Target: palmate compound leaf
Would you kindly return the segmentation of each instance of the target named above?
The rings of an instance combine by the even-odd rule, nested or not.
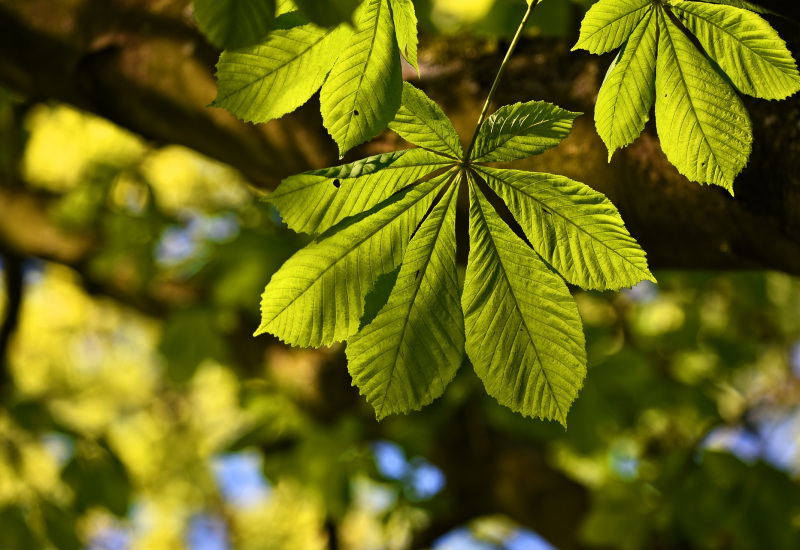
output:
[[[627,39],[636,26],[653,4],[652,0],[600,0],[592,6],[583,19],[581,26],[579,39],[573,49],[585,49],[594,54],[600,54],[608,52],[621,46]]]
[[[616,211],[602,196],[569,179],[552,176],[549,189],[518,200],[507,194],[513,186],[505,177],[516,172],[476,166],[464,168],[459,137],[441,110],[419,91],[406,84],[403,104],[391,126],[406,139],[427,148],[376,156],[345,166],[303,174],[287,179],[271,199],[292,227],[313,233],[328,229],[313,243],[290,259],[267,286],[262,300],[262,324],[257,333],[270,332],[295,345],[322,345],[348,338],[347,351],[355,384],[375,407],[377,416],[417,409],[439,396],[458,368],[465,348],[490,393],[504,404],[524,414],[566,422],[566,414],[585,376],[584,341],[577,309],[562,278],[504,224],[475,187],[471,192],[471,249],[465,293],[460,305],[468,317],[465,342],[455,272],[454,206],[461,177],[478,169],[488,182],[493,173],[504,182],[493,185],[514,209],[529,199],[535,205],[519,218],[535,228],[535,215],[548,216],[555,210],[590,233],[596,247],[620,250],[631,266],[622,265],[623,274],[612,274],[616,260],[608,250],[593,258],[582,236],[558,226],[543,232],[542,239],[563,239],[594,263],[584,271],[569,263],[567,252],[553,253],[554,258],[564,258],[565,272],[575,280],[586,279],[587,286],[618,287],[650,277],[643,255],[622,226]],[[519,142],[501,159],[516,158],[526,151],[541,151],[565,137],[575,115],[542,103],[501,110],[496,128],[517,128],[507,134]],[[553,117],[548,124],[518,125],[543,107]],[[415,233],[415,228],[442,189],[450,187]],[[377,305],[372,288],[380,287],[385,305]],[[376,205],[367,213],[356,215],[367,203]],[[353,184],[339,200],[336,194],[348,184]],[[588,220],[576,221],[586,208]],[[488,157],[502,147],[485,151]],[[371,308],[365,311],[365,295]]]
[[[655,10],[650,10],[640,22],[621,49],[610,68],[598,95],[595,111],[596,130],[606,145],[609,152],[609,161],[616,150],[634,142],[644,129],[655,100],[655,83],[658,17]]]
[[[563,280],[549,269],[543,260],[506,226],[474,183],[470,187],[470,250],[462,301],[465,318],[466,352],[489,393],[502,404],[526,416],[554,419],[566,426],[566,414],[582,385],[586,372],[585,342],[577,307]]]
[[[464,352],[464,325],[456,265],[455,220],[460,174],[413,237],[405,254],[397,281],[386,304],[371,323],[347,341],[348,367],[355,383],[373,406],[379,419],[391,414],[419,410],[441,395],[461,364]]]
[[[557,175],[475,166],[475,170],[504,201],[536,251],[569,282],[585,289],[612,290],[633,286],[644,280],[656,282],[647,265],[646,254],[628,232],[616,208],[604,195],[581,183]]]
[[[200,28],[210,41],[215,45],[221,48],[235,48],[252,45],[265,37],[270,30],[275,19],[276,5],[275,0],[194,0],[194,14]]]
[[[336,59],[330,53],[342,49],[353,32],[346,26],[327,29],[311,24],[272,31],[264,41],[256,45],[245,48],[223,52],[217,66],[218,94],[211,106],[224,108],[243,120],[249,122],[260,123],[279,118],[301,106],[320,88]]]
[[[398,193],[371,210],[347,219],[292,256],[272,277],[263,294],[261,306],[262,322],[255,334],[270,333],[293,346],[318,347],[342,341],[354,334],[359,328],[364,309],[364,300],[379,275],[390,272],[400,264],[411,236],[442,186],[453,176],[451,172],[417,184]]]
[[[544,101],[535,101],[501,107],[481,125],[472,154],[472,162],[512,161],[539,154],[557,145],[569,135],[575,118],[581,114],[565,110]]]
[[[697,38],[710,57],[716,61],[737,88],[745,94],[766,99],[784,99],[800,90],[800,76],[794,59],[777,32],[760,15],[736,7],[675,0],[671,5],[682,22]]]
[[[223,52],[217,67],[218,95],[211,105],[226,109],[246,122],[264,123],[282,116],[298,108],[322,87],[321,106],[324,124],[336,141],[342,154],[354,146],[370,139],[386,126],[398,109],[402,92],[400,54],[397,35],[408,59],[416,54],[416,19],[405,3],[398,0],[337,0],[336,5],[348,8],[360,3],[353,16],[357,23],[355,31],[349,22],[330,28],[304,23],[304,19],[290,0],[278,0],[275,27],[259,44]],[[328,3],[317,0],[308,0],[311,4],[336,17]],[[397,4],[398,28],[391,11],[390,1]]]
[[[344,219],[370,209],[404,187],[452,164],[450,160],[423,149],[412,149],[370,157],[347,165],[308,172],[292,176],[284,180],[280,186],[266,199],[277,207],[285,223],[294,231],[318,235]]]
[[[733,181],[747,163],[752,145],[752,129],[749,116],[741,100],[731,87],[713,68],[710,62],[694,45],[679,27],[662,10],[659,15],[659,38],[656,77],[656,125],[662,148],[670,162],[684,175],[693,181],[720,185],[733,193]]]
[[[353,147],[375,136],[392,120],[401,104],[402,86],[402,72],[389,0],[366,0],[356,12],[357,27],[349,43],[339,56],[322,88],[320,98],[323,123],[339,146],[341,156]]]
[[[715,0],[711,3],[676,0],[668,2],[651,2],[658,24],[656,74],[656,125],[664,152],[681,173],[693,181],[720,185],[732,192],[733,181],[747,163],[752,146],[752,128],[748,114],[726,77],[745,93],[769,99],[782,99],[800,90],[800,76],[793,58],[783,42],[767,22],[751,11],[767,12],[749,3],[731,0]],[[654,40],[649,29],[640,37],[643,27],[637,27],[612,66],[601,90],[595,115],[599,134],[603,137],[611,154],[637,136],[646,121],[652,87],[641,85],[648,81],[651,69],[646,65],[644,45],[649,50]],[[576,46],[598,53],[600,49],[591,37],[609,36],[618,37],[627,27],[619,22],[631,20],[633,5],[626,0],[600,0],[595,14],[585,20],[581,39]],[[640,60],[624,58],[634,40],[641,40],[637,52],[642,51]],[[631,67],[639,68],[648,78],[639,78],[637,70],[631,73]]]

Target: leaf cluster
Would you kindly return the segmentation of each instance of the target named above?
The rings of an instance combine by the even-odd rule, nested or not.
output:
[[[465,152],[449,118],[422,92],[407,82],[403,87],[402,105],[388,127],[419,148],[375,156],[347,165],[291,176],[269,198],[290,228],[313,235],[315,240],[288,260],[272,278],[262,295],[262,322],[256,334],[268,332],[293,345],[318,347],[346,340],[349,369],[355,383],[375,408],[378,417],[419,409],[441,395],[467,355],[490,395],[521,414],[566,422],[566,414],[585,378],[586,360],[581,320],[565,281],[585,288],[616,289],[652,279],[642,250],[626,230],[616,209],[605,196],[576,181],[560,176],[491,167],[485,163],[513,161],[546,151],[568,136],[576,114],[542,101],[501,107],[478,128],[474,148]],[[456,265],[455,209],[462,187],[469,195],[470,253],[462,290]],[[392,288],[376,315],[366,315],[368,298],[380,276]],[[502,199],[523,230],[521,237],[501,219],[487,195]]]
[[[218,27],[207,27],[206,31],[212,39],[219,33],[229,33],[238,38],[219,42],[234,48],[223,52],[217,66],[218,94],[212,105],[226,109],[245,121],[260,123],[278,118],[298,108],[319,90],[323,123],[338,145],[342,155],[353,147],[374,137],[391,121],[400,106],[402,87],[401,52],[412,66],[417,67],[417,21],[412,0],[336,0],[332,2],[316,0],[281,1],[275,11],[268,1],[252,0],[260,11],[242,12],[251,0],[242,3],[231,0],[227,9],[223,7],[226,3],[213,2],[216,17],[211,19]],[[196,1],[199,22],[203,21],[203,1]]]
[[[323,122],[342,154],[388,127],[418,147],[289,177],[269,198],[290,228],[315,238],[274,273],[261,298],[262,322],[256,334],[269,333],[292,345],[320,347],[346,340],[350,374],[379,417],[419,409],[441,395],[467,355],[490,395],[516,412],[566,423],[566,414],[584,381],[586,358],[581,320],[566,283],[588,289],[615,290],[653,279],[642,251],[607,198],[581,183],[557,175],[525,172],[491,166],[540,154],[567,137],[577,114],[537,101],[504,106],[484,121],[491,98],[524,26],[539,1],[531,3],[498,74],[478,126],[465,152],[450,120],[435,103],[412,85],[402,82],[401,54],[416,68],[416,18],[411,0],[339,0],[319,12],[316,1],[278,2],[269,34],[253,45],[224,51],[218,65],[219,94],[213,105],[223,107],[246,121],[265,122],[294,110],[319,89]],[[601,89],[595,114],[598,131],[612,153],[639,137],[654,105],[657,127],[666,156],[691,180],[732,188],[733,180],[747,162],[752,145],[751,121],[735,89],[758,97],[781,99],[800,89],[800,75],[784,43],[761,16],[728,2],[702,3],[677,0],[600,0],[586,14],[577,46],[598,54],[621,48]],[[462,188],[468,196],[470,253],[463,286],[456,265],[455,208]],[[502,202],[520,228],[512,231],[493,206]]]
[[[719,185],[733,193],[733,181],[747,163],[752,147],[752,126],[748,113],[736,91],[759,98],[784,99],[800,90],[800,78],[795,61],[776,31],[759,15],[751,11],[757,8],[748,2],[719,0],[712,3],[677,0],[600,0],[587,13],[582,24],[580,37],[575,47],[599,54],[620,49],[607,74],[598,97],[595,118],[597,130],[609,150],[609,159],[616,150],[632,143],[641,133],[654,106],[658,134],[665,154],[684,176],[696,182]]]

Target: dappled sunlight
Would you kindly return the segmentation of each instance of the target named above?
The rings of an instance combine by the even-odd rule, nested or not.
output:
[[[211,160],[185,148],[174,146],[169,146],[154,152],[148,156],[142,167],[142,173],[150,184],[160,207],[167,213],[174,214],[182,210],[197,210],[205,212],[244,206],[252,201],[252,195],[247,188],[246,181],[238,172],[227,166]]]
[[[97,162],[121,168],[137,163],[148,150],[143,140],[103,119],[89,115],[64,105],[39,105],[27,116],[26,129],[30,135],[22,165],[22,170],[27,181],[50,191],[63,192],[73,189],[81,184],[87,170],[91,164]]]
[[[11,363],[19,393],[25,398],[49,397],[68,423],[81,430],[104,430],[112,420],[114,410],[122,406],[140,404],[149,398],[155,381],[155,357],[152,351],[158,336],[158,325],[151,320],[120,309],[112,300],[92,300],[79,286],[77,276],[67,268],[49,264],[39,282],[28,285],[17,336],[11,353]]]

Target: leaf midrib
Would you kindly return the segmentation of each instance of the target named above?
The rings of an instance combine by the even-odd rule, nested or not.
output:
[[[588,41],[593,38],[599,33],[615,24],[634,13],[643,9],[649,9],[648,6],[639,6],[639,7],[630,11],[624,13],[615,19],[604,25],[597,28],[596,30],[586,37],[586,39],[581,41],[582,43]]]
[[[502,276],[506,281],[510,293],[516,305],[516,309],[520,312],[521,321],[528,336],[536,357],[536,361],[544,378],[553,400],[555,402],[562,420],[566,420],[566,416],[549,380],[549,376],[545,368],[531,331],[520,307],[520,302],[517,297],[501,256],[483,209],[477,189],[472,191],[477,194],[475,199],[477,203],[483,223],[490,240],[496,256],[501,267]],[[540,411],[543,417],[544,411]]]
[[[482,160],[494,153],[509,142],[518,137],[528,137],[523,135],[524,133],[545,123],[559,120],[559,117],[554,116],[549,118],[543,119],[534,124],[521,128],[516,134],[499,134],[497,137],[497,145],[494,147],[488,150],[479,157],[473,159],[472,162],[487,162],[490,160]],[[542,136],[530,136],[533,137],[540,137],[544,139],[549,139]],[[510,121],[510,115],[505,119]],[[496,113],[493,117],[497,115]],[[574,123],[574,118],[572,120]],[[504,141],[499,141],[504,139]]]
[[[638,51],[645,39],[646,35],[649,31],[649,27],[652,22],[653,11],[651,7],[646,15],[642,17],[639,23],[640,25],[645,19],[645,17],[649,17],[641,37],[630,57],[627,64],[623,68],[615,100],[612,109],[612,129],[616,116],[617,109],[621,95],[618,90],[623,87],[623,83],[632,65]],[[634,28],[634,34],[636,31]]]
[[[351,247],[347,249],[327,267],[323,270],[316,277],[306,280],[311,282],[294,298],[273,315],[269,322],[271,323],[285,311],[313,286],[322,279],[327,272],[334,267],[344,258],[350,254],[380,231],[396,220],[415,206],[424,198],[441,186],[441,182],[431,187],[427,192],[421,193],[413,203],[383,224],[375,228],[374,230]]]
[[[322,185],[328,185],[330,180],[355,180],[360,178],[381,177],[380,174],[390,171],[398,171],[406,169],[411,169],[429,166],[440,166],[434,171],[444,169],[453,163],[444,161],[440,162],[429,162],[415,161],[415,163],[401,166],[388,166],[372,173],[353,177],[332,177],[315,174],[309,174],[323,179],[318,180],[277,195],[277,190],[268,196],[267,199],[288,197],[294,193],[302,192],[306,192],[311,188]]]
[[[689,88],[678,54],[672,34],[674,31],[669,28],[671,24],[678,32],[682,32],[669,18],[664,12],[662,7],[661,17],[667,32],[663,34],[668,36],[670,45],[676,61],[675,65],[685,92],[685,96],[688,100],[692,112],[702,133],[702,138],[705,142],[716,165],[723,174],[726,183],[730,184],[728,177],[714,150],[707,136],[707,131],[703,122],[700,117],[693,101],[692,96],[689,92]],[[697,166],[693,168],[697,173]],[[693,43],[691,47],[696,49]]]
[[[458,160],[463,154],[454,149],[451,144],[445,140],[445,134],[449,136],[449,132],[442,130],[441,134],[432,124],[439,116],[434,112],[434,118],[430,118],[421,116],[410,108],[406,106],[405,107],[412,115],[421,121],[424,127],[428,128],[449,151],[453,153],[453,156],[445,153],[420,146],[419,147],[440,156],[444,156],[449,159]],[[418,106],[421,101],[415,101]],[[440,126],[444,127],[444,124],[440,122]],[[422,105],[423,109],[426,106]]]
[[[641,268],[633,263],[628,257],[624,256],[595,237],[580,225],[553,208],[548,206],[540,199],[505,181],[499,177],[487,171],[482,167],[476,167],[483,173],[495,179],[511,189],[529,198],[538,204],[542,208],[546,208],[566,222],[570,224],[589,237],[592,242],[596,242],[600,244],[605,248],[617,255],[625,262],[641,273],[646,274]]]
[[[353,94],[353,100],[350,108],[348,112],[347,123],[344,142],[348,144],[350,136],[354,114],[353,113],[358,100],[362,84],[367,72],[367,67],[372,59],[374,52],[381,19],[381,13],[383,8],[384,0],[377,0],[377,6],[374,26],[369,48],[367,51],[367,56],[364,65],[364,70],[360,72],[355,92]],[[366,118],[366,113],[363,114]]]
[[[449,213],[450,204],[449,203],[436,232],[436,236],[431,247],[431,253],[425,263],[424,269],[421,269],[418,277],[419,283],[415,287],[412,298],[409,301],[410,305],[408,309],[408,314],[404,316],[403,326],[400,332],[400,344],[395,349],[390,369],[389,380],[386,387],[385,394],[381,402],[381,407],[378,413],[378,417],[382,417],[382,415],[394,376],[402,343],[404,339],[406,330],[408,326],[412,310],[428,268],[430,266],[434,250]],[[453,180],[450,177],[445,184],[451,184]],[[451,191],[454,195],[448,200],[452,201],[455,193]]]
[[[798,78],[786,70],[782,67],[771,62],[765,57],[761,55],[734,34],[728,31],[714,22],[702,16],[691,10],[688,10],[679,5],[673,7],[707,23],[733,39],[746,49],[751,52],[752,55],[762,60],[770,66],[787,75],[796,79]],[[726,6],[730,8],[734,6]]]
[[[334,27],[323,35],[320,38],[303,50],[297,55],[293,57],[287,62],[281,65],[276,69],[247,83],[225,95],[217,98],[218,101],[224,101],[229,98],[240,93],[245,89],[254,86],[258,83],[267,79],[282,71],[304,57],[308,52],[316,47],[329,36],[338,29],[338,27]],[[264,56],[255,56],[258,57],[266,57]]]

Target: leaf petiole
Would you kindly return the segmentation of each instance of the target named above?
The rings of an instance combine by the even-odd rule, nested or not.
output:
[[[504,59],[499,69],[481,113],[477,124],[468,147],[465,151],[463,161],[465,164],[469,163],[471,153],[475,145],[478,134],[481,127],[488,114],[489,107],[498,87],[500,81],[513,52],[517,45],[524,29],[533,11],[541,0],[533,0],[529,2],[529,6],[511,43]]]

